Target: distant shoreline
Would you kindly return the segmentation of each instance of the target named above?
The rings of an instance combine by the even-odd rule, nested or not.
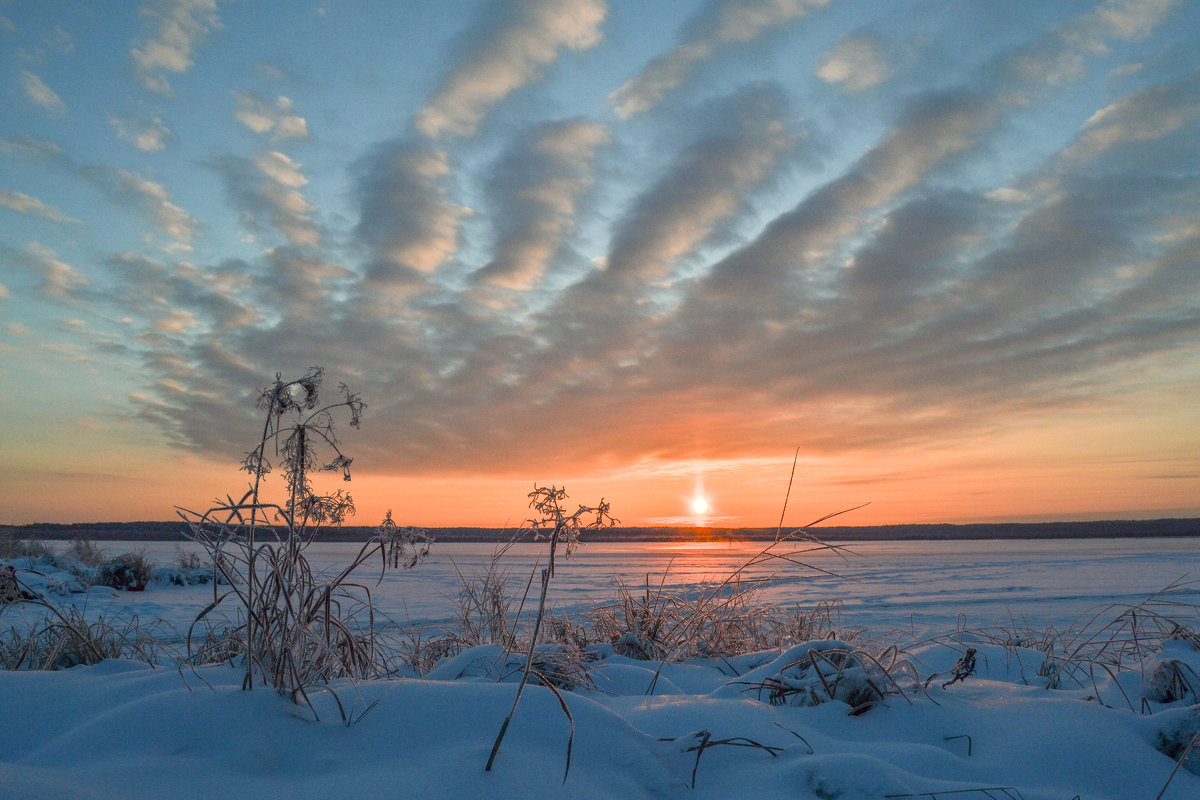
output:
[[[1011,540],[1189,537],[1200,537],[1200,518],[1170,518],[1153,520],[1115,520],[1071,522],[937,524],[910,524],[867,526],[820,526],[810,529],[813,535],[823,540],[838,541],[984,540],[988,539]],[[21,539],[66,540],[81,538],[99,541],[182,541],[184,524],[177,522],[108,522],[67,524],[39,523],[24,525],[0,525],[0,537]],[[770,541],[776,534],[776,528],[728,528],[650,527],[614,527],[588,533],[585,540],[596,542]],[[513,529],[466,527],[429,528],[435,540],[445,542],[497,542],[512,537]],[[364,541],[374,533],[374,526],[346,526],[339,529],[322,530],[317,541]]]

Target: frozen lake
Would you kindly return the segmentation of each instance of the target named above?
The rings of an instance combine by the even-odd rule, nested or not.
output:
[[[839,543],[838,552],[782,550],[826,573],[778,560],[748,571],[743,577],[762,580],[761,602],[809,607],[822,601],[840,600],[844,624],[880,631],[902,629],[921,635],[948,632],[961,622],[972,627],[1017,624],[1040,630],[1050,624],[1065,627],[1082,614],[1111,603],[1134,604],[1171,585],[1183,583],[1171,596],[1178,601],[1200,607],[1200,538],[1154,538],[1142,539],[1000,540]],[[679,593],[695,593],[699,585],[717,583],[765,547],[765,543],[598,543],[582,546],[571,559],[559,560],[549,602],[564,612],[611,598],[615,579],[637,590],[648,581]],[[494,551],[492,544],[435,544],[430,557],[413,571],[387,573],[377,587],[378,565],[361,573],[360,581],[370,586],[378,608],[393,619],[435,625],[446,618],[458,585],[457,575],[483,573]],[[182,630],[212,593],[211,587],[153,587],[141,594],[98,589],[73,599],[93,612],[137,614],[144,620],[161,617]],[[519,595],[536,566],[545,560],[545,544],[514,545],[499,563]],[[173,561],[179,550],[199,550],[194,544],[109,542],[102,545],[109,554],[141,550],[161,565]],[[311,564],[324,570],[345,564],[357,551],[358,545],[316,543],[307,552]]]

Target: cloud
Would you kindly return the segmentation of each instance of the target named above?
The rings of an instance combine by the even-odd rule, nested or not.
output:
[[[275,151],[267,151],[256,156],[254,160],[255,167],[265,176],[275,184],[290,189],[300,189],[309,182],[304,175],[300,165],[293,161],[285,154]]]
[[[790,88],[763,82],[682,110],[677,124],[646,145],[635,125],[605,126],[586,118],[535,122],[476,143],[429,141],[474,132],[514,85],[529,86],[550,62],[507,55],[473,108],[459,107],[487,54],[505,54],[503,33],[533,30],[534,3],[516,23],[487,18],[470,29],[464,53],[427,105],[430,130],[380,143],[354,161],[350,199],[358,215],[344,245],[316,224],[305,166],[276,150],[215,160],[234,207],[255,230],[281,234],[250,257],[198,264],[126,254],[106,265],[121,283],[108,302],[129,321],[123,356],[142,365],[142,412],[181,446],[236,458],[244,448],[226,432],[255,426],[243,394],[279,370],[292,375],[320,362],[367,397],[369,435],[347,444],[376,473],[538,473],[694,470],[698,459],[778,459],[781,441],[826,456],[955,442],[957,436],[983,437],[1013,420],[1115,408],[1138,393],[1147,359],[1190,358],[1200,334],[1198,156],[1184,147],[1195,122],[1195,78],[1151,78],[1170,69],[1151,60],[1137,81],[1164,81],[1109,100],[1059,153],[1026,149],[1012,162],[995,157],[1025,121],[1053,109],[1029,106],[1065,94],[1077,77],[1094,79],[1071,100],[1090,99],[1114,61],[1101,51],[1139,29],[1116,13],[1134,6],[1108,3],[982,63],[957,87],[942,73],[926,82],[936,90],[895,96],[881,132],[864,145],[851,136],[829,148],[792,111],[806,108]],[[714,3],[685,30],[679,45],[706,41],[708,50],[675,62],[683,82],[706,60],[798,17],[800,5]],[[826,53],[824,78],[851,92],[874,81],[854,33]],[[295,111],[238,94],[242,123],[265,138],[278,133],[273,115]],[[639,96],[652,106],[677,84]],[[722,19],[721,14],[752,7],[760,16]]]
[[[451,175],[450,157],[446,152],[413,140],[395,140],[376,147],[357,164],[357,193],[362,215],[355,229],[356,236],[371,248],[375,256],[372,272],[375,278],[384,282],[419,283],[414,273],[431,273],[448,261],[457,250],[460,219],[470,212],[448,200],[446,183]]]
[[[704,326],[725,323],[734,331],[751,321],[748,316],[757,305],[759,314],[783,313],[796,298],[782,287],[801,285],[811,276],[812,265],[822,263],[841,240],[860,229],[868,213],[916,186],[934,169],[977,144],[979,135],[995,122],[992,111],[974,95],[959,91],[932,93],[916,99],[887,134],[837,178],[812,192],[790,211],[776,217],[754,241],[717,263],[693,291],[694,313]],[[710,310],[717,305],[724,310],[716,317]]]
[[[660,430],[630,429],[633,418],[650,414],[658,402],[643,395],[638,385],[647,381],[644,361],[659,345],[663,326],[669,324],[669,299],[655,299],[655,293],[672,295],[670,274],[678,261],[733,219],[754,190],[767,182],[796,143],[786,102],[775,85],[754,84],[688,114],[690,133],[677,157],[615,224],[605,269],[592,272],[560,293],[546,308],[535,315],[536,327],[526,338],[506,341],[507,367],[491,359],[488,374],[515,387],[510,414],[520,414],[519,403],[535,401],[547,427],[545,447],[556,429],[567,438],[572,413],[593,421],[595,428],[610,424],[635,436],[648,436],[659,446],[672,428],[656,417]],[[596,407],[590,397],[620,397],[625,411]],[[470,389],[478,396],[489,391],[487,386]]]
[[[34,269],[42,278],[41,292],[56,300],[65,301],[74,297],[78,290],[92,283],[80,270],[59,259],[54,251],[36,242],[30,242],[24,254],[9,254],[11,259]]]
[[[75,41],[73,36],[59,25],[56,25],[45,34],[43,40],[47,46],[53,50],[60,53],[72,53],[75,49]]]
[[[966,194],[948,194],[914,198],[889,213],[869,240],[854,253],[838,277],[839,294],[868,316],[890,316],[894,309],[909,309],[923,298],[932,298],[954,277],[953,260],[967,250],[982,234],[987,213],[979,198]]]
[[[242,223],[253,231],[262,232],[269,226],[296,246],[317,246],[321,240],[321,231],[312,219],[315,208],[301,191],[308,181],[300,165],[278,151],[266,151],[249,160],[231,156],[216,158],[214,163],[224,179],[229,195],[242,213]]]
[[[44,203],[38,199],[22,193],[0,189],[0,206],[21,213],[42,218],[60,224],[78,224],[78,220],[70,218],[57,209]]]
[[[500,13],[480,19],[469,32],[467,49],[417,115],[414,124],[416,130],[433,140],[446,135],[470,136],[488,112],[498,103],[520,88],[540,79],[542,69],[557,60],[560,50],[583,51],[595,46],[601,39],[600,28],[607,14],[605,0],[506,0]]]
[[[10,298],[10,290],[4,284],[0,284],[0,300],[4,300]]]
[[[872,33],[842,36],[832,49],[824,54],[818,62],[817,76],[826,83],[837,84],[852,92],[862,91],[880,84],[891,78],[891,70],[883,43]]]
[[[168,128],[160,117],[148,119],[138,115],[127,117],[120,117],[109,114],[109,121],[119,138],[132,144],[141,152],[160,152],[166,149],[168,143],[176,138],[173,132]]]
[[[1150,142],[1176,132],[1200,118],[1200,72],[1194,72],[1181,81],[1145,88],[1119,99],[1093,114],[1084,125],[1077,140],[1064,151],[1062,156],[1065,161],[1081,161],[1091,159],[1121,145]]]
[[[116,191],[144,210],[159,230],[173,241],[173,247],[177,249],[191,250],[192,241],[199,231],[198,222],[185,211],[170,200],[170,194],[162,184],[149,180],[138,174],[124,169],[116,168],[113,173],[117,180]]]
[[[191,215],[171,201],[169,192],[163,185],[134,172],[122,168],[105,166],[88,166],[77,168],[78,173],[114,200],[139,211],[164,235],[171,240],[168,249],[191,250],[193,239],[199,234],[199,224]]]
[[[306,119],[295,114],[293,104],[289,98],[280,95],[273,104],[251,91],[236,94],[235,118],[251,131],[259,135],[272,134],[272,138],[276,140],[291,138],[307,138],[309,134]]]
[[[150,329],[158,333],[171,334],[180,334],[196,328],[198,324],[193,313],[177,309],[170,309],[162,312],[154,318],[150,325]]]
[[[186,261],[169,263],[134,253],[122,253],[109,258],[109,265],[123,278],[123,285],[110,297],[116,306],[130,314],[130,321],[144,321],[148,330],[158,333],[184,333],[192,331],[220,331],[229,334],[259,322],[263,315],[256,310],[253,283],[262,275],[241,262],[225,263],[201,269]],[[179,377],[171,370],[171,377]]]
[[[78,334],[83,334],[87,332],[88,328],[87,324],[84,320],[78,319],[64,319],[58,321],[58,325],[62,330]]]
[[[74,37],[59,25],[55,25],[37,36],[36,45],[29,40],[15,52],[23,60],[30,63],[39,64],[46,64],[52,55],[69,54],[75,50],[75,42]],[[15,27],[8,30],[12,32],[18,32]],[[0,21],[0,28],[5,27]]]
[[[35,139],[26,135],[22,135],[12,139],[0,139],[0,149],[7,153],[33,158],[39,158],[62,159],[64,155],[61,147],[51,142]]]
[[[160,94],[169,95],[172,90],[165,74],[183,74],[193,65],[193,50],[213,30],[221,27],[216,0],[152,0],[140,8],[141,15],[150,21],[148,31],[130,52],[138,79],[146,88]]]
[[[1088,61],[1109,53],[1113,42],[1140,38],[1164,22],[1172,10],[1179,5],[1178,0],[1107,0],[1091,11],[1075,16],[1063,24],[1039,35],[1026,44],[1000,54],[985,71],[1000,102],[1021,106],[1029,104],[1035,95],[1048,87],[1059,87],[1078,81],[1085,75]]]
[[[668,52],[652,61],[641,73],[620,87],[609,98],[619,117],[628,119],[657,105],[667,94],[683,85],[700,65],[730,47],[749,43],[774,29],[802,18],[810,9],[825,6],[829,0],[711,0],[708,4],[689,21],[677,45]]]
[[[700,130],[694,141],[681,150],[667,172],[634,201],[628,212],[616,223],[607,262],[607,273],[613,277],[651,277],[665,275],[673,263],[710,237],[717,225],[729,219],[743,205],[752,190],[775,173],[783,156],[796,144],[796,135],[789,130],[788,100],[779,87],[769,84],[753,84],[726,98],[719,99],[691,117],[691,124]]]
[[[29,99],[44,110],[54,114],[63,114],[66,110],[66,106],[59,96],[37,76],[26,70],[22,70],[20,74],[21,83]]]
[[[186,211],[172,201],[170,193],[163,184],[128,169],[100,164],[81,164],[55,144],[19,136],[16,140],[0,140],[0,145],[3,149],[29,157],[47,159],[100,190],[110,199],[139,213],[170,241],[163,245],[166,249],[185,251],[192,249],[194,239],[201,233],[199,222]]]
[[[1098,26],[1102,28],[1107,35],[1124,40],[1130,40],[1144,38],[1165,19],[1174,8],[1180,5],[1180,0],[1107,0],[1095,10],[1093,18]]]
[[[260,189],[261,197],[272,209],[272,225],[284,235],[292,244],[300,246],[314,246],[320,242],[320,232],[312,222],[310,214],[316,209],[299,190],[309,182],[301,171],[301,167],[282,153],[270,151],[258,155],[254,160],[254,165],[267,180]]]
[[[493,170],[487,183],[497,231],[494,257],[471,275],[474,280],[514,289],[528,289],[546,270],[572,229],[579,198],[592,184],[592,163],[595,151],[609,143],[611,135],[605,126],[580,120],[539,124],[514,143]]]

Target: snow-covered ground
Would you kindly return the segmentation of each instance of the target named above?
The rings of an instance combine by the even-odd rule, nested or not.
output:
[[[1023,798],[1027,800],[1151,800],[1200,799],[1200,778],[1167,756],[1200,730],[1200,650],[1184,631],[1112,668],[1095,646],[1129,647],[1128,627],[1104,628],[1123,608],[1172,583],[1199,576],[1200,546],[1195,540],[863,544],[844,559],[823,553],[809,557],[839,578],[794,568],[764,567],[763,602],[808,604],[840,598],[846,627],[868,627],[901,644],[905,652],[888,676],[864,656],[844,667],[842,683],[830,677],[837,649],[815,656],[803,645],[727,658],[664,664],[627,659],[603,644],[590,647],[590,685],[561,693],[575,723],[570,768],[564,781],[570,726],[553,692],[532,683],[526,690],[492,771],[483,770],[498,730],[513,701],[517,677],[494,646],[468,650],[418,678],[336,684],[314,694],[312,711],[262,688],[241,692],[242,671],[227,665],[196,670],[112,660],[56,672],[0,672],[0,798],[212,797],[697,798]],[[615,576],[634,588],[661,580],[680,591],[723,576],[746,559],[754,546],[673,548],[650,545],[591,545],[557,567],[552,603],[567,612],[607,599]],[[447,617],[458,570],[469,573],[487,561],[487,546],[444,546],[414,571],[388,575],[373,593],[387,615],[435,626]],[[143,594],[98,589],[57,599],[86,606],[85,613],[160,618],[183,630],[213,589],[152,584]],[[1035,634],[1052,624],[1088,656],[1075,665],[1048,663]],[[1197,586],[1188,583],[1169,593],[1172,614],[1199,631]],[[508,554],[508,572],[523,585],[539,550],[530,546]],[[976,649],[974,674],[945,686],[968,646]],[[331,566],[346,557],[345,547],[316,545],[312,560]],[[934,636],[972,628],[1007,628],[1007,643],[989,633]],[[5,627],[23,622],[31,610],[8,609],[0,618]],[[870,708],[851,714],[855,686],[870,698]],[[1079,613],[1112,603],[1089,628]],[[162,562],[171,559],[174,545],[148,553]],[[1200,745],[1189,768],[1200,773]],[[884,701],[863,686],[881,685]]]
[[[1200,579],[1200,538],[1157,538],[1147,539],[926,541],[838,544],[838,551],[805,551],[798,558],[833,575],[774,560],[745,573],[745,579],[768,579],[759,596],[766,603],[807,606],[838,599],[845,624],[880,631],[898,629],[928,635],[947,632],[964,620],[971,626],[1016,624],[1038,629],[1052,624],[1063,627],[1088,610],[1110,603],[1135,603],[1173,583]],[[761,549],[765,543],[721,543],[681,544],[641,543],[590,543],[578,549],[570,560],[560,560],[550,594],[551,605],[567,613],[610,598],[616,579],[637,590],[647,583],[680,592],[723,579]],[[398,622],[435,623],[446,620],[458,586],[458,575],[483,572],[496,549],[488,544],[435,544],[428,558],[412,571],[388,572],[376,587],[377,573],[363,570],[378,609]],[[110,616],[137,614],[143,619],[159,618],[184,631],[199,607],[212,598],[212,586],[177,587],[152,584],[145,593],[114,592],[103,588],[61,599]],[[137,551],[162,566],[176,561],[181,553],[203,553],[199,546],[186,542],[106,542],[101,545],[108,555]],[[516,544],[505,553],[501,566],[514,586],[524,587],[532,569],[546,557],[544,544]],[[305,553],[315,567],[332,571],[349,561],[359,545],[315,543]],[[1200,583],[1192,583],[1176,596],[1200,606]]]

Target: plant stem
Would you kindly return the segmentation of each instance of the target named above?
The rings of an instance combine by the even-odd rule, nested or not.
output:
[[[542,572],[541,585],[541,592],[538,609],[526,657],[526,662],[512,707],[502,724],[488,758],[484,771],[490,771],[505,735],[517,708],[531,672],[539,632],[543,619],[549,584],[554,570],[555,549],[563,523],[560,518],[550,538],[550,553],[548,565]]]
[[[263,471],[263,460],[265,456],[265,446],[270,430],[272,414],[276,406],[278,393],[283,390],[278,374],[276,380],[275,394],[267,411],[262,435],[259,442],[257,459],[255,463],[255,480],[253,486],[251,516],[248,537],[247,610],[247,640],[246,672],[243,688],[249,691],[253,686],[254,621],[254,589],[256,570],[255,559],[256,555],[255,538],[260,488]]]

